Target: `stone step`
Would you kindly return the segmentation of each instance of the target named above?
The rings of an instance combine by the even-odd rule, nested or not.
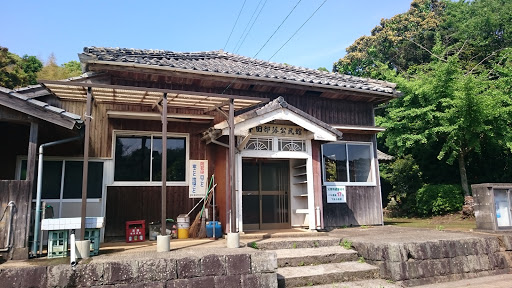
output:
[[[288,239],[286,238],[273,238],[261,240],[252,241],[246,244],[248,247],[252,247],[257,249],[266,250],[290,249],[305,248],[313,248],[335,246],[339,246],[340,238],[324,236],[322,237],[305,237]]]
[[[286,267],[278,268],[277,274],[278,282],[278,287],[296,287],[329,284],[340,282],[354,281],[372,279],[379,279],[379,269],[376,267],[366,263],[352,262],[343,262],[341,263],[335,263],[325,264],[294,267]]]
[[[322,285],[317,285],[313,286],[315,288],[400,288],[403,286],[381,279],[372,279],[370,280],[352,281],[348,282],[334,283]],[[311,286],[303,286],[302,288],[311,287]]]
[[[289,249],[267,250],[270,252],[272,251],[276,253],[277,257],[278,267],[292,267],[323,264],[330,263],[335,263],[351,261],[356,261],[358,258],[357,252],[353,250],[348,250],[338,245],[339,246],[293,249]]]

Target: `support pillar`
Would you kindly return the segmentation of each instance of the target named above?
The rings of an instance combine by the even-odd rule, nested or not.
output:
[[[82,192],[81,215],[81,231],[80,235],[79,240],[84,240],[85,232],[85,225],[87,202],[87,190],[88,172],[89,150],[90,127],[91,123],[92,115],[92,88],[87,86],[87,93],[86,112],[84,116],[85,129],[84,148],[83,171]]]
[[[237,248],[240,246],[239,239],[239,235],[237,227],[237,196],[235,186],[235,147],[234,124],[234,99],[230,99],[229,104],[229,115],[228,119],[229,127],[229,159],[228,163],[229,171],[229,179],[231,198],[230,228],[230,232],[227,236],[227,248]]]

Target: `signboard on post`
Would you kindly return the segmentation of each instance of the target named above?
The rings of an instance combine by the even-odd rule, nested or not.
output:
[[[326,186],[327,199],[327,203],[346,203],[346,186],[341,186],[335,185],[337,186]]]
[[[208,160],[190,160],[189,169],[189,198],[201,198],[205,197],[208,183],[207,184],[208,170]]]

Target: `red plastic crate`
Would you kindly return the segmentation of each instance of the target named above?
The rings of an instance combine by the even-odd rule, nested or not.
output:
[[[127,243],[136,242],[140,242],[145,241],[145,220],[138,220],[134,221],[126,221],[126,241]]]

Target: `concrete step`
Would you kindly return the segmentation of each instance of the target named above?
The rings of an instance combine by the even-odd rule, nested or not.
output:
[[[292,229],[283,231],[279,230],[261,231],[251,231],[240,234],[240,239],[258,239],[281,238],[285,238],[308,237],[315,237],[328,236],[328,232],[322,232],[305,230],[301,229]]]
[[[312,286],[315,288],[399,288],[403,287],[394,283],[390,283],[389,281],[381,279],[370,279],[372,280],[350,281],[351,282],[334,283],[322,285],[318,285]],[[312,287],[311,286],[304,286],[300,288]]]
[[[342,263],[335,263],[325,264],[294,267],[286,267],[278,268],[278,287],[296,287],[329,284],[340,282],[353,281],[372,279],[379,279],[379,269],[376,267],[366,263],[352,262],[344,262]]]
[[[358,258],[357,252],[353,250],[348,250],[338,245],[339,246],[293,249],[288,249],[268,250],[269,252],[273,251],[277,254],[278,267],[292,267],[333,263],[352,261],[356,261]]]
[[[268,250],[288,249],[307,248],[313,248],[335,246],[339,246],[340,238],[324,236],[322,237],[315,237],[287,238],[273,238],[261,240],[251,241],[247,243],[247,247],[252,247],[257,249]]]

